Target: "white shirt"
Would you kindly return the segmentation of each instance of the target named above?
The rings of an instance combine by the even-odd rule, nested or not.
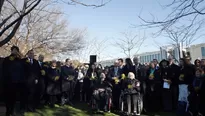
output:
[[[80,81],[78,82],[83,82],[83,77],[84,77],[83,73],[79,71],[78,74],[78,78],[76,78]]]
[[[33,63],[33,59],[29,58],[27,59],[29,60],[32,65]]]
[[[41,68],[42,66],[42,62],[38,61],[38,62],[40,66]]]

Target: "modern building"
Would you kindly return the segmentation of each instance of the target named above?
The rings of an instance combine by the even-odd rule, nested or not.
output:
[[[192,63],[195,59],[205,59],[205,43],[200,44],[192,45],[188,48],[187,49],[190,53],[192,59]]]
[[[116,59],[107,60],[98,62],[100,64],[104,67],[106,66],[110,66],[114,65],[114,62],[120,58],[116,58]],[[126,58],[121,58],[125,61]]]
[[[159,61],[163,60],[161,59],[166,59],[171,56],[177,61],[179,61],[180,58],[182,53],[180,49],[182,49],[183,48],[179,48],[175,45],[169,45],[167,46],[161,46],[163,47],[159,48],[159,51],[147,52],[135,55],[134,56],[134,57],[138,57],[141,63],[148,63],[152,61],[153,59],[157,59]],[[193,63],[195,59],[205,59],[205,43],[200,43],[202,44],[191,45],[190,47],[183,49],[183,51],[190,52],[191,58]],[[113,59],[111,60],[101,61],[100,63],[104,66],[109,66],[113,65],[115,60],[117,60],[118,59]]]
[[[161,53],[160,51],[156,51],[152,52],[147,52],[140,54],[134,56],[137,57],[138,57],[140,62],[142,63],[146,63],[150,62],[154,59],[157,59],[159,62],[162,58]]]

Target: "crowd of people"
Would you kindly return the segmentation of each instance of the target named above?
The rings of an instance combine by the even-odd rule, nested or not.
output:
[[[122,58],[115,61],[112,66],[103,67],[96,63],[92,63],[87,67],[83,64],[74,68],[70,59],[66,59],[65,62],[56,61],[44,62],[44,56],[39,54],[38,59],[33,58],[35,55],[33,50],[29,51],[26,57],[19,56],[19,49],[16,45],[11,48],[11,55],[5,58],[2,65],[2,70],[4,97],[6,108],[6,116],[11,116],[15,115],[15,107],[16,101],[20,101],[20,113],[29,112],[33,112],[41,105],[48,105],[55,108],[55,104],[64,105],[72,105],[72,101],[75,100],[85,102],[94,110],[102,110],[109,113],[111,110],[122,111],[124,115],[141,115],[141,113],[157,112],[162,110],[166,112],[170,112],[177,111],[177,116],[184,116],[188,115],[193,116],[205,116],[205,83],[204,79],[205,77],[204,73],[205,69],[205,59],[197,59],[192,65],[190,57],[181,58],[178,65],[174,63],[173,57],[159,62],[155,59],[147,65],[140,63],[138,58],[136,57],[132,60],[128,57],[124,62]]]

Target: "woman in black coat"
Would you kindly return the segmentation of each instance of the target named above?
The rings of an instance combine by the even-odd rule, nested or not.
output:
[[[56,97],[60,94],[61,94],[61,78],[60,80],[61,75],[60,70],[59,71],[56,67],[56,61],[52,61],[51,66],[48,70],[48,79],[47,94],[49,95],[49,99],[50,101],[51,107],[54,107]]]
[[[89,102],[90,102],[93,91],[94,86],[96,82],[96,81],[98,78],[99,77],[98,74],[97,70],[94,64],[92,65],[91,65],[87,72],[86,76],[83,81],[83,90],[85,98],[86,101]]]
[[[150,111],[159,111],[161,106],[161,94],[162,82],[162,78],[160,76],[160,70],[155,68],[155,66],[153,62],[151,62],[150,65],[150,67],[147,72],[147,76],[146,83],[147,87],[146,90],[147,88],[146,92],[147,90],[146,99],[147,103],[145,103],[146,105],[144,106],[149,108],[147,109]]]
[[[159,71],[160,69],[160,76],[163,80],[163,84],[162,95],[162,103],[164,111],[172,111],[172,93],[171,89],[172,79],[173,81],[171,69],[169,66],[169,61],[165,60],[162,60],[159,65],[160,66]]]
[[[124,71],[122,71],[124,75],[125,73],[125,77],[126,75],[127,77],[129,72],[133,72],[133,74],[135,70],[134,69],[133,64],[130,58],[126,58],[125,63],[126,61],[126,63],[122,70]]]

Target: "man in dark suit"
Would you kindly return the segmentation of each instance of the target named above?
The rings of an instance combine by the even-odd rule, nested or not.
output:
[[[135,78],[141,81],[143,80],[142,74],[143,72],[143,65],[139,63],[139,61],[138,57],[134,57],[133,60],[134,64],[134,68],[135,72],[134,70]]]
[[[134,57],[133,59],[134,65],[134,70],[135,78],[140,81],[141,85],[140,83],[141,92],[141,96],[137,98],[139,99],[145,96],[146,92],[146,77],[145,73],[146,75],[146,70],[144,66],[141,64],[140,65],[139,58],[138,57]],[[143,102],[144,110],[145,113],[146,111],[146,104],[147,106],[145,99],[144,101],[140,101]]]
[[[171,86],[172,98],[172,102],[173,100],[172,105],[173,103],[172,107],[173,105],[173,110],[176,110],[178,101],[178,88],[179,90],[177,82],[179,75],[180,71],[179,73],[180,69],[180,67],[174,63],[174,61],[173,57],[169,57],[168,59],[169,63],[169,67],[167,68],[169,68],[168,73],[169,78],[171,78],[172,82]]]
[[[27,106],[28,104],[27,108],[28,108],[27,110],[32,112],[33,111],[34,111],[37,106],[38,105],[39,105],[37,101],[38,101],[38,97],[36,97],[39,93],[38,89],[37,89],[39,81],[39,79],[41,76],[41,68],[38,61],[34,59],[34,52],[33,50],[29,50],[27,54],[27,58],[24,59],[24,62],[26,66],[26,71],[27,81],[27,85],[28,91],[27,89],[28,95],[28,101]]]
[[[73,86],[75,79],[75,74],[76,74],[75,70],[72,66],[71,64],[71,60],[70,59],[66,59],[65,63],[67,64],[61,67],[62,81],[62,91],[63,95],[62,96],[62,105],[65,105],[63,104],[68,103],[72,105],[70,102],[70,100],[71,100],[73,96],[72,96],[74,91],[72,90],[74,90],[74,86]]]
[[[20,96],[20,107],[21,111],[24,111],[25,107],[25,100],[26,96],[25,91],[26,86],[25,83],[25,68],[20,56],[19,49],[17,46],[13,46],[11,49],[11,55],[5,58],[5,59],[3,62],[3,68],[2,66],[3,72],[2,70],[3,74],[4,91],[6,108],[6,116],[12,116],[16,114],[14,114],[15,104],[17,100],[17,95],[19,92]],[[23,113],[25,112],[20,112]]]
[[[108,77],[110,81],[111,80],[115,77],[118,77],[118,79],[121,75],[121,70],[123,69],[120,69],[119,65],[119,61],[115,61],[114,66],[110,69]]]
[[[122,70],[119,65],[119,61],[117,61],[119,60],[115,61],[114,65],[110,70],[108,76],[109,79],[113,86],[113,90],[112,94],[114,99],[113,98],[113,103],[116,111],[117,109],[118,111],[119,105],[119,98],[121,91],[121,86],[119,82],[116,82],[116,79],[119,80],[121,76],[122,72]]]
[[[122,71],[122,70],[124,66],[124,62],[122,58],[118,59],[119,64],[118,62],[120,70]],[[122,72],[121,73],[122,75]]]
[[[47,76],[46,78],[47,73],[45,72],[47,72],[47,68],[48,68],[46,64],[45,66],[44,60],[44,56],[40,54],[38,58],[38,63],[40,67],[41,76],[40,74],[39,78],[40,77],[37,84],[36,93],[36,100],[37,98],[36,104],[39,105],[40,105],[40,102],[43,97],[44,97],[46,88],[46,82]]]

